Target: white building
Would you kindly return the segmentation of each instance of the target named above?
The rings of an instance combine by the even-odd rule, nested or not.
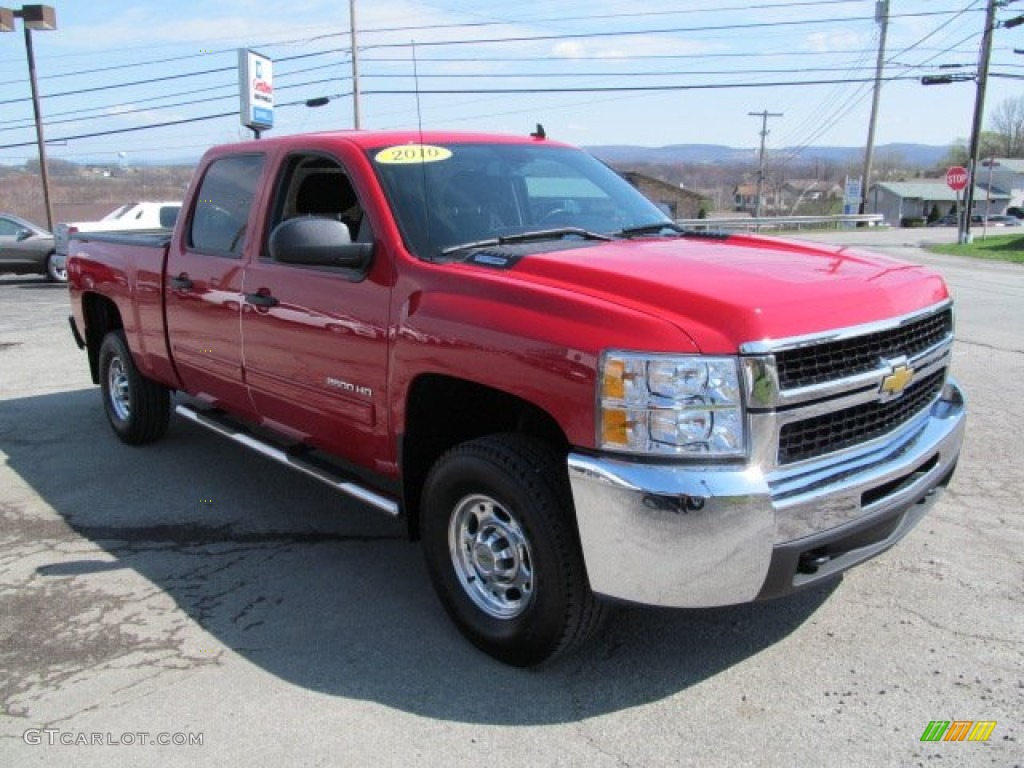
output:
[[[995,158],[980,161],[976,179],[977,185],[987,189],[991,189],[992,193],[1006,194],[1009,198],[1008,206],[1024,207],[1024,159],[1008,158]],[[983,201],[987,198],[976,196],[976,200]],[[984,212],[984,208],[975,209],[979,212]],[[992,210],[992,214],[1004,212]]]
[[[899,226],[904,219],[925,219],[936,205],[940,215],[947,215],[955,205],[962,208],[966,190],[956,193],[941,179],[923,179],[909,182],[880,182],[873,185],[870,190],[866,208],[866,213],[881,213],[889,226]],[[1001,189],[996,189],[994,180],[990,190],[976,184],[974,190],[974,213],[1003,214],[1011,202],[1011,195]],[[1021,199],[1024,199],[1024,182],[1020,189]],[[1016,161],[1021,163],[1024,168],[1024,161]]]

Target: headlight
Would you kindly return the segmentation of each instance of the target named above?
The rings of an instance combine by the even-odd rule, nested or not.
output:
[[[676,356],[615,352],[602,355],[600,377],[599,410],[599,446],[604,449],[644,454],[699,455],[714,457],[737,457],[746,455],[746,430],[739,382],[738,359],[732,357]]]

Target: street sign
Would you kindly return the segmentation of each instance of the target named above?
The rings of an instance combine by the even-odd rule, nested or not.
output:
[[[967,169],[961,166],[951,166],[946,173],[946,183],[951,189],[958,192],[962,190],[967,186],[968,178],[968,173]]]
[[[242,125],[259,132],[274,127],[274,97],[272,72],[273,62],[269,58],[249,49],[239,48],[238,53],[240,116]]]

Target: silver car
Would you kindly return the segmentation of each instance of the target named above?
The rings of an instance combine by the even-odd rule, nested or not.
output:
[[[16,216],[8,214],[0,214],[0,272],[11,272],[19,274],[31,273],[44,275],[52,281],[63,282],[67,280],[66,267],[64,260],[57,257],[54,250],[54,239],[51,233],[40,227]]]

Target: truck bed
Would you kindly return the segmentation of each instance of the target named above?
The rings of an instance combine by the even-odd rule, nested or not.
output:
[[[77,232],[71,235],[71,239],[84,242],[99,242],[128,245],[133,246],[137,245],[142,246],[166,248],[169,244],[173,233],[171,229],[158,228],[149,230],[113,231]]]

